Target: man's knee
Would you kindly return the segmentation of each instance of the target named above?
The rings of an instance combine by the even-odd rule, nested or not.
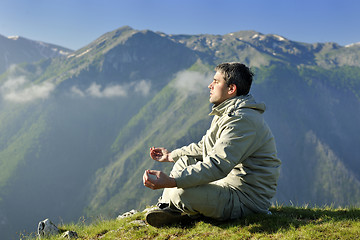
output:
[[[169,198],[170,202],[176,205],[178,205],[182,200],[184,196],[183,196],[185,192],[184,189],[180,188],[172,188],[168,190],[168,195],[167,197]]]
[[[199,186],[185,189],[179,188],[174,188],[170,190],[172,191],[167,192],[167,196],[169,200],[171,206],[173,206],[178,209],[191,215],[196,215],[201,214],[205,216],[217,218],[222,218],[223,208],[222,203],[218,197],[213,196],[211,189],[206,185],[202,185],[204,186]]]
[[[193,188],[181,189],[183,188],[173,188],[168,190],[171,190],[167,192],[167,197],[171,206],[175,207],[177,209],[187,213],[191,215],[195,215],[199,213],[196,209],[197,203],[200,199],[199,198],[195,193]]]
[[[241,203],[236,194],[233,194],[232,190],[223,186],[215,184],[208,184],[206,185],[183,189],[181,188],[172,188],[166,190],[166,195],[169,201],[170,205],[178,209],[191,215],[201,214],[205,216],[221,220],[224,220],[232,218],[236,218],[250,214],[244,210],[248,209]]]

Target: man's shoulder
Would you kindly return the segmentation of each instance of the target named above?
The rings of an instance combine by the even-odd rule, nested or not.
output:
[[[254,128],[256,129],[265,122],[263,116],[260,112],[255,109],[247,108],[239,108],[222,115],[218,120],[217,123],[220,127],[225,127],[240,128],[238,129],[244,128],[248,129],[249,128]]]
[[[250,123],[251,121],[252,116],[246,111],[248,110],[235,110],[235,111],[225,114],[224,114],[219,118],[218,123],[221,125],[232,125],[235,127],[236,127],[243,124]]]

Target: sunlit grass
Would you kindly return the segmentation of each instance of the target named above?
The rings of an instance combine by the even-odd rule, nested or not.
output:
[[[151,226],[142,224],[140,220],[144,220],[144,213],[138,213],[124,219],[118,220],[114,219],[110,220],[100,219],[93,220],[90,225],[81,220],[77,223],[58,226],[62,232],[69,230],[77,232],[79,239],[360,239],[360,209],[354,208],[339,208],[325,207],[321,208],[293,207],[276,206],[271,208],[273,215],[258,214],[239,219],[234,221],[222,222],[212,221],[208,219],[204,219],[188,226],[175,225],[170,227],[160,228],[155,228]],[[61,234],[45,239],[62,239]],[[23,236],[22,239],[33,239],[37,237],[33,235],[31,236]]]

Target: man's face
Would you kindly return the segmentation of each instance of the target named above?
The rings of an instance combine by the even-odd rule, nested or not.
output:
[[[210,97],[209,101],[214,104],[217,105],[221,103],[225,100],[231,97],[233,97],[232,96],[229,91],[230,87],[228,86],[227,85],[223,75],[221,72],[217,71],[214,76],[213,82],[207,87],[210,89]]]

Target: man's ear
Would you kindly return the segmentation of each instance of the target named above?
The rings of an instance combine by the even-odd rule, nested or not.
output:
[[[237,88],[235,84],[230,84],[229,87],[228,94],[230,95],[235,94],[236,95]]]

